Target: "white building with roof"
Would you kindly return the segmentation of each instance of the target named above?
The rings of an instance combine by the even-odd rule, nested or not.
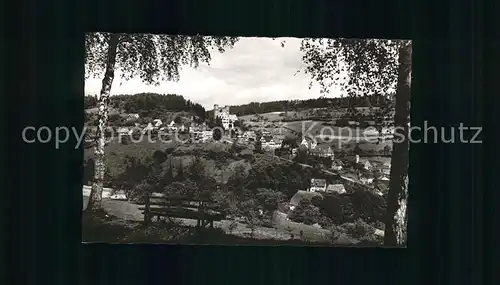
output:
[[[347,193],[346,192],[345,188],[343,184],[331,184],[327,186],[326,192],[335,192],[341,194]]]
[[[316,148],[317,144],[317,142],[316,141],[311,139],[312,140],[307,140],[306,137],[303,137],[301,144],[302,145],[306,147],[311,150]]]
[[[163,124],[161,120],[160,119],[157,119],[153,120],[153,123],[154,127],[159,127]]]
[[[312,178],[311,181],[311,185],[309,189],[310,192],[322,192],[326,191],[327,186],[326,179],[318,179]]]
[[[229,111],[229,106],[221,107],[217,104],[214,104],[214,119],[219,118],[221,119],[223,128],[226,129],[231,129],[235,126],[233,126],[234,122],[238,120],[237,116],[234,114],[230,114]]]

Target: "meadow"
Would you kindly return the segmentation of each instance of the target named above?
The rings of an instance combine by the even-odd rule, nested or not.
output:
[[[257,114],[260,116],[258,117],[254,114],[241,116],[238,117],[246,121],[257,120],[261,118],[270,122],[275,122],[284,120],[288,120],[301,119],[313,117],[318,115],[318,112],[320,112],[321,116],[326,116],[330,118],[337,118],[345,114],[346,110],[341,108],[313,108],[304,110],[296,111],[280,111]]]

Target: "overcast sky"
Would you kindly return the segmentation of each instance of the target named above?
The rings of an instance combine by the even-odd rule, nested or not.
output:
[[[119,69],[115,75],[115,80],[112,85],[111,94],[132,94],[144,92],[151,92],[163,94],[171,93],[180,95],[202,105],[207,109],[212,109],[214,104],[225,105],[236,105],[254,102],[262,102],[278,100],[318,98],[320,94],[318,86],[314,85],[309,91],[309,77],[302,72],[295,75],[298,70],[304,67],[300,45],[301,40],[296,38],[283,38],[274,40],[267,38],[241,38],[234,47],[222,53],[213,50],[211,64],[201,64],[196,70],[185,65],[180,72],[180,80],[176,82],[165,82],[159,86],[149,86],[136,79],[125,81],[119,81]],[[102,78],[85,80],[85,95],[99,94]],[[336,97],[340,96],[339,90],[334,88],[326,97]],[[286,44],[283,49],[279,41],[286,40]]]

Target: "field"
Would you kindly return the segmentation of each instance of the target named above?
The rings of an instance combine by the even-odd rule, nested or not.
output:
[[[279,115],[283,113],[284,112],[272,112],[268,113],[259,114],[262,118],[266,119],[269,121],[278,121],[283,119],[284,117]],[[256,119],[258,118],[254,115],[244,115],[246,116],[241,116],[238,118],[247,121],[251,121],[252,119]]]
[[[199,150],[221,152],[228,152],[229,145],[218,143],[211,143],[192,145],[177,145],[173,143],[152,142],[144,141],[136,143],[131,143],[126,145],[122,144],[116,140],[107,143],[105,151],[105,160],[107,168],[111,177],[116,177],[125,171],[126,163],[126,157],[128,156],[143,160],[147,157],[151,157],[152,153],[157,150],[162,151],[176,147],[173,151],[174,156],[172,162],[175,170],[182,164],[185,166],[190,164],[194,158],[193,154],[195,150]],[[225,182],[234,172],[235,167],[240,164],[247,168],[251,167],[244,159],[238,158],[230,158],[222,162],[211,159],[203,159],[206,173],[208,173],[219,182]],[[84,161],[86,161],[94,156],[93,148],[84,149]]]
[[[105,152],[114,155],[118,155],[123,156],[140,153],[149,153],[152,151],[161,150],[163,151],[170,147],[175,145],[171,143],[164,143],[160,141],[150,142],[146,139],[138,142],[125,145],[119,142],[118,138],[116,138],[111,141],[107,142],[105,148]],[[84,159],[89,159],[87,158],[93,157],[93,148],[89,148],[84,150]]]
[[[360,140],[359,142],[359,146],[363,151],[374,152],[379,152],[383,151],[386,146],[388,146],[392,148],[392,141],[390,140],[383,141],[379,143],[380,144]],[[332,141],[323,143],[331,146],[333,151],[337,150],[338,152],[339,150],[346,151],[350,151],[354,149],[358,141],[354,140],[348,141],[347,142],[342,140],[334,140]]]
[[[358,128],[340,127],[326,124],[322,121],[304,120],[306,121],[293,121],[284,123],[283,127],[291,129],[298,132],[307,133],[314,136],[331,136],[338,137],[336,136],[345,137],[376,137],[380,134],[373,128]],[[385,133],[389,132],[388,128],[384,128],[383,131]]]
[[[111,176],[115,176],[124,171],[126,164],[126,157],[128,156],[142,159],[152,155],[153,151],[159,150],[164,151],[168,148],[173,146],[173,144],[159,142],[149,142],[146,140],[139,142],[125,145],[121,143],[116,139],[106,144],[105,151],[105,162]],[[84,151],[84,161],[94,157],[94,148],[86,148]]]
[[[121,114],[121,111],[112,107],[110,107],[108,111],[108,115],[114,115]],[[99,110],[99,108],[97,107],[93,108],[87,109],[84,111],[89,114],[97,114]]]
[[[391,161],[391,157],[372,156],[370,157],[364,157],[367,159],[374,162],[378,162],[383,164],[386,163],[390,163]]]
[[[289,120],[298,119],[316,116],[318,111],[319,111],[328,116],[334,118],[338,117],[345,113],[345,109],[321,108],[315,109],[310,109],[298,111],[276,112],[272,112],[259,114],[259,116],[270,122],[284,120],[282,119]],[[259,119],[254,115],[243,115],[238,117],[246,121],[250,121],[253,119]]]

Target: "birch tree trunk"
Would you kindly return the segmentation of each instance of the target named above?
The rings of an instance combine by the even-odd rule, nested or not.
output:
[[[399,49],[399,61],[398,80],[396,93],[395,120],[395,130],[399,135],[394,134],[391,162],[390,180],[387,207],[384,238],[384,245],[405,245],[407,237],[407,221],[408,187],[409,142],[410,105],[411,91],[411,64],[412,51],[411,42],[407,41],[402,43]],[[404,137],[404,140],[400,139]]]
[[[96,144],[94,153],[95,157],[94,177],[88,204],[86,210],[92,212],[97,212],[102,210],[102,195],[105,172],[104,156],[104,152],[106,137],[105,131],[107,126],[109,101],[110,92],[114,76],[117,48],[119,40],[119,34],[111,34],[109,41],[105,74],[102,82],[102,86],[99,99],[98,122],[96,137]]]

